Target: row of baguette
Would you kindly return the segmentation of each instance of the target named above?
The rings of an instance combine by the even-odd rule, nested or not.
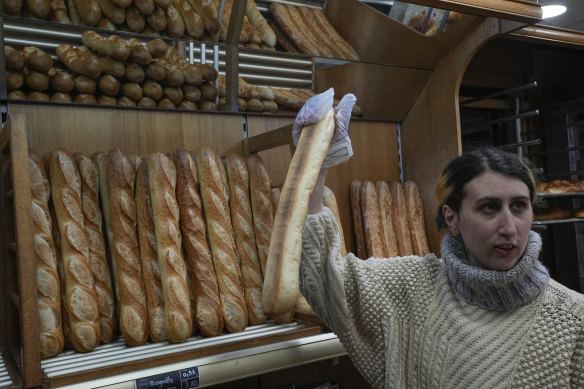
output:
[[[36,257],[41,357],[48,358],[61,352],[64,347],[81,352],[91,351],[100,343],[110,343],[119,332],[128,346],[138,346],[150,341],[184,342],[191,335],[216,336],[222,333],[243,331],[247,326],[263,323],[267,318],[262,308],[261,297],[272,226],[280,190],[272,187],[261,156],[254,154],[246,158],[234,154],[227,156],[224,162],[209,147],[203,146],[195,153],[180,149],[171,154],[153,153],[143,158],[126,155],[117,149],[89,156],[57,148],[42,159],[34,150],[30,150],[29,167],[31,177],[34,241]],[[272,318],[279,323],[289,322],[295,317],[294,311]],[[299,295],[297,309],[310,310],[305,300]],[[338,212],[334,196],[325,204]]]
[[[10,46],[5,46],[6,69],[6,81],[9,99],[30,99],[91,104],[99,103],[103,104],[151,107],[217,110],[215,102],[218,92],[215,83],[218,73],[210,64],[191,64],[184,59],[175,47],[169,47],[163,39],[156,38],[144,44],[135,39],[124,40],[115,34],[106,39],[94,31],[88,29],[81,34],[84,45],[76,47],[62,44],[57,47],[56,54],[60,62],[61,68],[55,65],[51,55],[38,48],[31,46],[24,47],[22,51]]]
[[[416,182],[410,181],[402,183],[396,181],[380,181],[374,182],[353,180],[350,185],[350,192],[353,223],[357,246],[357,257],[364,259],[371,257],[386,258],[414,255],[423,256],[430,253],[425,226],[423,207]]]
[[[225,41],[234,0],[226,0],[221,21],[218,14],[220,0],[25,0],[3,0],[4,10],[9,15],[30,17],[62,23],[138,33],[175,38],[193,39],[208,42]],[[240,45],[245,46],[273,50],[276,43],[275,35],[253,0],[247,2],[243,26],[240,36]]]

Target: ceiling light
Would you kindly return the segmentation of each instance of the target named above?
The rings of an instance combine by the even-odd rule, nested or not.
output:
[[[547,6],[543,6],[541,7],[543,12],[543,19],[545,19],[557,16],[562,14],[566,12],[566,7],[561,5],[549,5]]]

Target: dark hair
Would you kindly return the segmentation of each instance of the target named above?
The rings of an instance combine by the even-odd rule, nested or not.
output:
[[[535,178],[530,168],[530,163],[517,155],[497,148],[481,148],[465,153],[451,161],[446,167],[436,185],[436,195],[439,205],[435,223],[439,229],[446,228],[446,223],[443,213],[443,205],[447,205],[455,212],[459,212],[464,193],[465,185],[480,174],[490,171],[519,179],[525,183],[529,189],[531,202],[535,201]]]

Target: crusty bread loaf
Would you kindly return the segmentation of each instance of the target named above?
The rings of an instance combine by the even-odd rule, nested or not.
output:
[[[399,256],[399,252],[392,220],[392,201],[390,189],[388,183],[385,181],[378,181],[376,184],[376,190],[378,194],[379,200],[381,222],[383,235],[382,235],[384,246],[387,248],[386,251],[388,257],[395,257]]]
[[[31,187],[34,245],[36,266],[38,314],[39,322],[41,359],[49,358],[56,355],[64,349],[64,337],[62,329],[61,300],[59,278],[57,267],[57,253],[53,239],[51,214],[48,205],[51,189],[41,158],[34,150],[29,150],[29,170],[31,178]]]
[[[110,242],[112,249],[112,271],[114,276],[119,313],[119,326],[126,342],[130,346],[142,345],[147,341],[149,330],[148,315],[140,262],[136,228],[136,207],[134,194],[135,188],[135,167],[119,149],[113,149],[108,152],[107,165],[107,181],[109,197],[112,238]]]
[[[274,218],[277,211],[278,206],[281,192],[281,190],[279,187],[275,187],[270,189],[270,199],[272,204],[273,214]]]
[[[227,173],[230,194],[229,203],[237,250],[243,281],[246,305],[247,305],[250,325],[256,325],[265,322],[267,318],[263,310],[261,299],[263,284],[263,277],[259,257],[257,251],[249,194],[249,174],[244,157],[232,154],[227,156],[225,164]]]
[[[150,339],[154,342],[160,342],[168,339],[166,328],[164,310],[164,304],[158,255],[152,209],[148,171],[148,162],[142,161],[136,173],[136,182],[135,195],[137,215],[138,239],[139,245],[142,276],[144,284],[148,313]]]
[[[259,154],[252,154],[247,159],[247,163],[249,175],[250,198],[257,249],[263,274],[265,277],[266,266],[274,217],[270,196],[271,186],[270,180],[264,163]]]
[[[248,317],[247,308],[244,297],[244,292],[241,283],[242,278],[236,254],[235,243],[228,202],[226,175],[223,165],[212,149],[206,146],[202,146],[198,150],[196,156],[196,162],[199,179],[204,211],[206,216],[208,234],[214,267],[217,277],[225,324],[226,328],[231,332],[243,331],[247,327]]]
[[[367,255],[364,236],[362,215],[361,208],[360,190],[362,185],[361,181],[353,180],[350,184],[351,212],[352,210],[353,227],[356,241],[357,249],[357,257],[362,259],[366,259]]]
[[[422,202],[417,185],[414,181],[406,181],[403,185],[407,207],[408,219],[412,236],[412,244],[415,254],[419,256],[423,256],[431,252],[430,251],[426,234],[424,216],[424,211]]]
[[[179,210],[176,198],[176,169],[174,163],[165,155],[161,153],[152,153],[148,158],[148,165],[151,199],[161,281],[165,306],[165,323],[169,340],[174,343],[185,342],[192,332],[192,322],[190,298],[186,279],[187,275],[185,261],[181,253],[182,241],[179,224]]]
[[[105,243],[102,230],[102,214],[99,205],[99,172],[97,164],[89,157],[80,153],[75,153],[74,157],[80,173],[81,183],[81,200],[82,208],[85,219],[85,231],[88,243],[89,253],[89,259],[94,277],[100,317],[100,329],[101,343],[111,343],[116,333],[115,300],[112,284],[111,272],[107,260]]]
[[[340,214],[337,201],[334,192],[326,185],[323,192],[323,205],[331,210],[334,216],[340,231],[341,243],[340,253],[343,257],[347,255],[347,252],[344,238],[344,234],[341,222]]]
[[[363,229],[368,258],[369,257],[383,258],[387,257],[386,249],[384,248],[382,228],[379,204],[379,200],[375,186],[372,181],[364,181],[361,186],[360,193],[362,217],[363,221]]]
[[[400,256],[414,255],[414,251],[412,245],[410,228],[407,216],[407,211],[405,195],[402,184],[396,180],[389,183],[392,200],[392,221]]]
[[[87,352],[92,350],[99,344],[100,336],[99,312],[94,280],[88,256],[88,244],[84,229],[84,218],[81,206],[81,182],[78,170],[70,153],[63,149],[55,149],[50,154],[49,158],[51,189],[54,206],[61,238],[61,249],[67,299],[68,320],[71,328],[72,344],[74,349],[80,352]]]
[[[270,316],[275,316],[289,312],[294,309],[299,293],[299,270],[302,245],[301,237],[308,210],[308,201],[316,183],[320,169],[327,153],[334,129],[334,110],[331,108],[321,121],[313,125],[304,128],[299,138],[296,151],[293,155],[284,185],[281,191],[280,203],[273,226],[272,236],[270,243],[266,270],[264,276],[264,286],[262,296],[264,311]]]
[[[192,153],[184,149],[180,149],[174,152],[174,160],[177,171],[177,186],[176,191],[180,214],[180,221],[187,261],[187,272],[194,292],[192,308],[193,316],[198,329],[205,336],[217,336],[223,331],[224,325],[223,313],[220,300],[217,279],[207,241],[207,236],[201,201],[199,193],[199,180],[194,157]]]

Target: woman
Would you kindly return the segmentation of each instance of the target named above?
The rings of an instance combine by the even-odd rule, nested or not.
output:
[[[538,260],[542,244],[539,235],[531,230],[536,184],[529,168],[518,156],[496,149],[484,149],[467,153],[453,160],[445,169],[436,187],[440,208],[436,220],[439,228],[449,228],[441,244],[441,260],[431,253],[423,258],[413,256],[389,259],[373,258],[364,261],[350,254],[343,258],[339,255],[340,233],[331,211],[322,206],[322,187],[326,178],[326,168],[322,171],[309,203],[309,213],[303,232],[303,249],[300,272],[301,291],[315,311],[338,336],[358,369],[374,388],[584,388],[584,296],[569,289],[550,279],[547,270]]]

